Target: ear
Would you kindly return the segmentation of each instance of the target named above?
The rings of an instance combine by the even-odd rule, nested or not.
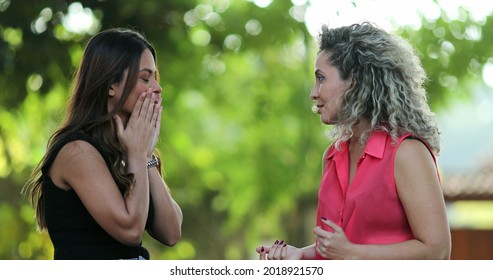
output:
[[[118,84],[114,83],[116,84],[112,84],[110,87],[109,92],[108,90],[108,94],[110,97],[114,97],[116,93],[116,91]]]

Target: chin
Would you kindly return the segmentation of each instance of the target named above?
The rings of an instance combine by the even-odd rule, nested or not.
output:
[[[337,122],[335,120],[331,119],[329,119],[321,117],[321,122],[327,125],[335,125]]]

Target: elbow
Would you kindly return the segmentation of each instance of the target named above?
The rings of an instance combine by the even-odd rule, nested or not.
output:
[[[172,247],[177,244],[179,240],[180,240],[182,235],[182,231],[181,227],[183,219],[183,216],[181,212],[181,208],[180,210],[178,206],[178,216],[174,223],[168,225],[169,229],[164,235],[165,237],[162,243],[168,246]]]
[[[113,223],[108,225],[104,227],[105,231],[110,235],[116,240],[121,243],[128,246],[137,246],[141,245],[145,230],[145,219],[137,217],[128,215],[121,215],[119,216],[113,217]]]
[[[450,249],[442,248],[440,249],[435,251],[430,259],[439,260],[450,260],[450,253],[451,255]]]
[[[147,230],[151,237],[160,242],[161,244],[172,247],[176,245],[181,238],[181,228],[179,227],[173,229],[167,228],[163,230],[163,229],[155,227],[151,229],[147,229]]]
[[[168,242],[164,244],[167,246],[172,247],[176,245],[178,243],[179,239],[175,239],[177,240],[171,240]]]
[[[128,246],[137,246],[141,245],[143,237],[143,230],[140,230],[136,228],[132,228],[134,229],[130,229],[126,230],[118,240],[122,243]]]
[[[446,241],[432,246],[432,249],[430,253],[430,259],[441,260],[449,260],[451,255],[451,244],[450,239]]]
[[[443,246],[442,247],[440,251],[439,249],[438,255],[438,259],[441,260],[450,260],[451,254],[451,244],[449,241],[448,243]]]
[[[175,246],[181,238],[181,229],[179,229],[174,232],[170,234],[166,240],[164,240],[164,244],[171,247]]]
[[[449,231],[448,233],[442,244],[442,246],[440,246],[439,255],[440,258],[438,259],[446,260],[450,260],[451,256],[452,244],[451,239],[451,235]]]
[[[121,243],[128,246],[137,246],[141,245],[145,229],[143,225],[138,225],[138,223],[133,222],[129,222],[124,224],[119,224],[118,226],[114,227],[114,231],[111,235],[117,240]]]

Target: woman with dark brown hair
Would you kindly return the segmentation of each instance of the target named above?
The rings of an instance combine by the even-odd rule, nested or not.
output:
[[[37,224],[41,230],[47,230],[53,243],[55,259],[150,259],[149,253],[142,245],[142,239],[145,229],[155,240],[172,247],[181,237],[182,211],[171,196],[168,188],[161,175],[161,165],[155,148],[159,137],[162,107],[161,96],[155,50],[142,34],[129,29],[109,29],[93,36],[87,44],[74,83],[64,122],[49,140],[46,153],[23,190],[29,193],[30,199],[36,209]]]

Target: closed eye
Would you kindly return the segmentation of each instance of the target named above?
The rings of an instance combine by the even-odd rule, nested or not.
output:
[[[152,77],[156,78],[157,74],[157,72],[152,70],[148,68],[144,68],[140,70],[140,76],[139,74],[140,79],[147,83],[149,82]]]

